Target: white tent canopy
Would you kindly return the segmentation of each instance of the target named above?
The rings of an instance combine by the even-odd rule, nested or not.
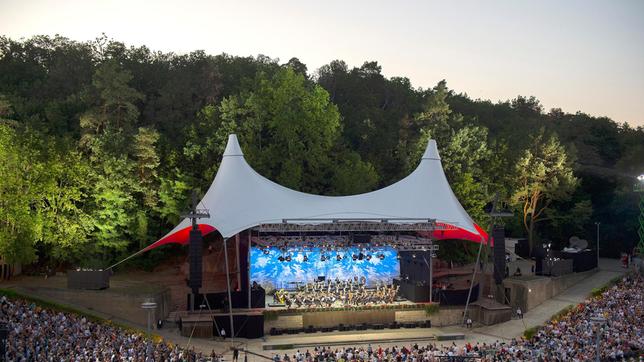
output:
[[[246,162],[236,136],[230,134],[220,167],[212,184],[201,201],[200,206],[209,210],[210,218],[199,219],[199,224],[207,224],[217,229],[225,239],[242,231],[259,225],[280,223],[286,220],[309,219],[361,219],[370,220],[374,219],[401,220],[431,219],[458,227],[478,235],[474,223],[452,192],[443,171],[435,140],[430,140],[419,165],[412,173],[403,179],[389,186],[369,193],[347,196],[322,196],[299,192],[280,185],[260,175]],[[169,233],[166,237],[190,226],[192,222],[186,218]]]

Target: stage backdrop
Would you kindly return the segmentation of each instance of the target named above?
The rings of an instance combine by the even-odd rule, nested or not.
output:
[[[277,248],[261,249],[254,246],[251,250],[251,280],[260,284],[267,290],[286,288],[292,288],[296,286],[291,282],[308,282],[316,280],[320,275],[328,279],[337,279],[346,280],[356,276],[360,277],[365,276],[368,285],[373,286],[378,282],[391,283],[393,278],[398,277],[400,272],[396,249],[388,247],[375,248],[369,251],[363,251],[363,260],[353,260],[353,255],[359,255],[359,248],[345,248],[339,251],[331,251],[315,248],[287,253],[283,253]],[[285,257],[291,255],[291,261],[279,261],[280,256]],[[338,254],[343,258],[339,262],[337,259]],[[379,258],[380,253],[384,255],[384,259]],[[304,254],[309,259],[304,262]],[[326,261],[320,260],[323,254]],[[368,261],[366,255],[372,255]]]

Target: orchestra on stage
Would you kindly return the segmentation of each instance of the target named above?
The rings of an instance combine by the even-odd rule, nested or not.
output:
[[[340,307],[391,304],[395,302],[398,292],[398,286],[384,283],[376,283],[374,287],[367,287],[367,282],[365,276],[358,278],[356,275],[353,279],[341,280],[337,278],[334,280],[318,280],[314,282],[302,283],[298,284],[295,290],[289,291],[284,289],[276,290],[273,296],[273,302],[277,304],[282,304],[289,308],[305,308]]]

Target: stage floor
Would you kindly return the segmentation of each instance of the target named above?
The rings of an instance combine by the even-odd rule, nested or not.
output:
[[[269,310],[283,310],[281,309],[287,310],[286,306],[271,306],[273,303],[273,296],[266,295],[265,300],[265,308]],[[388,305],[411,305],[418,304],[408,300],[402,299],[403,300],[398,300],[393,303]],[[345,307],[340,301],[336,301],[330,306],[336,308]],[[294,311],[299,309],[303,310],[311,308],[301,307],[303,308],[290,308]],[[383,305],[381,304],[368,304],[371,305]],[[323,307],[326,308],[326,306]]]

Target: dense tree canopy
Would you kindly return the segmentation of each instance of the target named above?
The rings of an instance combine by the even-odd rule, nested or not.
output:
[[[303,191],[331,195],[362,193],[391,184],[416,167],[428,138],[436,138],[446,173],[456,195],[476,221],[487,227],[485,207],[495,193],[515,208],[517,218],[506,225],[514,236],[563,244],[572,234],[594,240],[594,221],[602,221],[606,255],[631,248],[636,238],[637,199],[632,192],[633,176],[644,171],[644,129],[581,113],[569,114],[557,109],[546,111],[536,98],[520,96],[502,103],[478,100],[451,91],[444,80],[429,89],[414,88],[406,77],[384,77],[377,62],[369,61],[354,69],[337,59],[313,72],[296,57],[284,62],[261,55],[256,57],[214,56],[198,51],[183,55],[151,51],[145,47],[130,47],[104,37],[83,44],[60,37],[41,36],[19,41],[0,36],[0,255],[7,260],[46,264],[107,262],[146,245],[163,235],[177,222],[192,189],[205,192],[217,171],[228,133],[237,132],[249,162],[262,174],[286,186]]]
[[[533,245],[535,228],[539,222],[554,221],[567,215],[574,215],[573,222],[587,219],[590,213],[590,205],[586,200],[575,203],[571,208],[577,212],[564,209],[561,205],[557,208],[554,204],[569,201],[577,187],[579,180],[573,175],[572,164],[565,151],[556,136],[546,137],[541,131],[534,136],[530,145],[516,162],[515,169],[512,179],[514,183],[513,188],[514,192],[511,199],[520,211],[523,224],[527,233],[530,249]]]

